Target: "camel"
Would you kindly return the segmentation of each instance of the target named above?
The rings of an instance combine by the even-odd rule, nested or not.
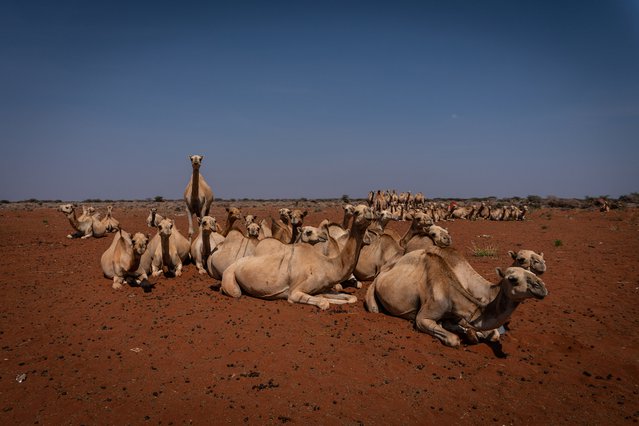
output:
[[[425,205],[425,198],[423,193],[421,192],[419,192],[415,194],[414,199],[414,204],[416,208],[423,208]]]
[[[362,281],[368,281],[374,279],[379,273],[384,265],[395,261],[408,252],[431,247],[449,247],[452,241],[446,229],[433,225],[421,226],[424,222],[418,218],[408,229],[400,241],[385,233],[373,240],[370,244],[366,245],[362,248],[358,262],[354,272],[356,279]]]
[[[79,221],[84,221],[88,219],[96,214],[95,208],[92,206],[88,206],[82,205],[82,213],[78,218]],[[99,212],[96,218],[99,219]]]
[[[238,220],[242,219],[242,214],[240,209],[235,207],[225,207],[227,214],[226,222],[223,229],[217,223],[217,232],[221,234],[224,238],[236,225]]]
[[[259,241],[258,238],[260,231],[260,225],[252,223],[247,226],[247,234],[246,236],[238,230],[234,229],[227,235],[223,242],[218,245],[212,252],[207,261],[207,269],[210,276],[215,279],[221,280],[224,272],[230,264],[241,258],[248,256],[252,256]]]
[[[214,195],[210,187],[205,180],[200,174],[199,170],[204,156],[202,155],[191,155],[189,158],[192,165],[192,176],[184,192],[184,198],[186,203],[189,226],[188,236],[191,237],[194,232],[192,217],[194,213],[199,219],[209,214],[211,204],[214,199]]]
[[[490,217],[490,207],[485,203],[487,202],[481,202],[481,204],[477,211],[476,218],[488,220]]]
[[[411,238],[404,243],[406,253],[422,249],[427,249],[435,246],[438,247],[449,247],[452,243],[452,238],[446,229],[436,225],[424,226],[423,232],[415,232]]]
[[[490,210],[490,220],[495,221],[503,220],[504,218],[505,210],[507,210],[503,207],[492,207]]]
[[[373,207],[375,211],[379,211],[387,209],[388,205],[386,198],[382,192],[383,191],[377,190],[374,195],[373,200]]]
[[[188,259],[190,251],[190,242],[178,230],[173,219],[163,219],[158,226],[158,232],[153,238],[149,246],[155,249],[152,255],[151,268],[152,276],[156,277],[165,272],[178,276],[182,274],[183,263]]]
[[[285,209],[280,209],[280,220],[272,219],[272,236],[286,244],[294,242],[297,238],[299,230],[303,223],[304,218],[307,214],[307,211],[302,211],[298,209],[293,210]]]
[[[470,205],[472,206],[455,206],[450,212],[450,219],[469,219],[472,217],[475,210],[474,206]]]
[[[77,238],[86,239],[92,236],[98,238],[105,236],[107,232],[106,227],[101,223],[99,219],[94,216],[89,215],[84,219],[80,220],[76,215],[75,208],[72,204],[65,204],[58,207],[58,211],[62,212],[67,218],[72,226],[77,232],[73,234],[68,234],[66,238]]]
[[[217,225],[216,219],[210,216],[204,216],[202,219],[198,218],[198,223],[200,231],[197,236],[192,242],[190,248],[191,257],[195,263],[199,274],[205,274],[208,272],[205,268],[208,258],[213,250],[224,241],[225,237],[217,232],[216,233]]]
[[[139,267],[141,258],[146,250],[149,240],[149,236],[138,232],[133,237],[128,233],[121,229],[119,229],[114,238],[112,243],[101,257],[101,266],[105,277],[113,280],[112,289],[120,289],[128,278],[134,279],[138,285],[147,278],[146,274],[139,274]]]
[[[107,232],[116,232],[119,228],[119,221],[116,220],[112,215],[112,211],[113,207],[111,205],[107,206],[107,212],[105,217],[101,220],[102,224],[104,224],[106,228]]]
[[[470,268],[465,266],[466,261],[460,255],[456,258],[425,250],[419,250],[406,255],[380,273],[368,289],[365,299],[367,310],[374,313],[379,312],[379,303],[391,315],[415,321],[417,329],[438,338],[444,345],[457,348],[461,342],[459,336],[447,330],[438,323],[447,318],[452,317],[473,331],[495,330],[506,322],[520,303],[527,298],[543,299],[548,293],[544,283],[534,273],[518,267],[510,267],[503,271],[499,268],[496,269],[500,281],[496,284],[490,283]]]
[[[342,293],[326,293],[335,285],[350,276],[357,262],[366,228],[374,216],[371,208],[365,206],[363,210],[356,210],[349,234],[348,241],[336,256],[326,256],[312,246],[305,244],[292,244],[275,253],[242,258],[230,265],[223,274],[221,289],[223,293],[236,298],[240,297],[243,292],[253,296],[265,299],[286,299],[292,303],[304,303],[317,306],[322,310],[328,309],[331,304],[355,303],[358,299],[354,296]]]
[[[546,265],[543,252],[539,254],[531,250],[521,250],[517,252],[511,251],[507,252],[513,259],[514,261],[512,266],[517,266],[525,269],[530,271],[539,276],[543,274],[546,270]]]
[[[147,218],[146,222],[148,227],[151,227],[156,228],[159,224],[164,218],[164,217],[158,214],[157,215],[157,210],[156,208],[152,208],[151,207],[149,216]]]
[[[529,209],[528,206],[524,205],[525,206],[522,206],[517,217],[516,216],[516,220],[522,221],[525,220],[526,215]]]

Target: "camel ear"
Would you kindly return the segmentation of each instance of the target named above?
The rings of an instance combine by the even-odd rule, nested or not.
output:
[[[198,225],[201,225],[202,221],[202,218],[198,217],[197,216],[197,221]]]
[[[543,260],[544,256],[543,251],[542,253],[541,251],[540,256]]]
[[[308,212],[306,210],[302,213],[302,217],[303,217],[307,216]]]
[[[498,275],[502,280],[505,276],[502,270],[500,269],[502,268],[497,267],[496,270],[497,275]]]
[[[513,251],[508,251],[508,254],[514,259],[518,258],[517,257],[517,254]]]

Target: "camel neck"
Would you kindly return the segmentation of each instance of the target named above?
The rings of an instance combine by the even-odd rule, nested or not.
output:
[[[72,210],[71,212],[66,215],[72,226],[72,227],[78,231],[80,231],[79,226],[80,224],[78,218],[77,218],[75,210]]]
[[[415,223],[412,223],[400,241],[400,246],[405,249],[406,249],[408,242],[417,234],[418,234],[417,228],[418,228]]]
[[[205,262],[211,252],[210,235],[212,231],[210,230],[203,230],[205,229],[201,230],[202,246],[202,260]]]
[[[301,226],[300,224],[296,225],[291,225],[291,241],[288,243],[292,244],[295,243],[299,234],[299,230]]]
[[[351,220],[351,216],[345,211],[343,218],[342,227],[342,228],[347,229],[348,229],[350,218]]]
[[[225,227],[222,234],[225,238],[226,237],[232,228],[233,225],[237,219],[234,217],[228,216],[227,219]]]
[[[335,260],[339,263],[334,269],[336,277],[337,278],[331,282],[341,282],[348,278],[353,272],[358,261],[361,249],[366,226],[359,225],[354,221],[351,227],[348,238],[342,250]]]
[[[170,235],[161,234],[161,240],[162,258],[164,266],[168,268],[171,264],[170,247],[169,241],[170,239]]]
[[[504,324],[510,317],[516,308],[519,306],[520,302],[514,301],[508,298],[504,291],[498,286],[498,292],[491,302],[479,311],[482,313],[475,319],[470,318],[468,321],[470,326],[478,330],[490,330],[498,328]]]
[[[192,176],[191,195],[191,204],[193,205],[199,201],[199,168],[194,167],[193,170]],[[198,209],[199,211],[199,206]]]

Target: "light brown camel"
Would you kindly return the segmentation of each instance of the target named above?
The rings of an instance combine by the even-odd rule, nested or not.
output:
[[[299,228],[303,225],[303,221],[308,212],[297,209],[292,210],[286,209],[280,209],[280,220],[272,219],[271,229],[273,238],[275,238],[285,243],[293,243],[297,238],[299,232]]]
[[[119,290],[128,278],[134,279],[138,285],[147,278],[146,274],[141,274],[139,270],[140,261],[142,256],[146,250],[149,240],[149,236],[141,233],[136,233],[133,237],[124,230],[120,229],[115,235],[112,243],[106,251],[101,255],[101,266],[105,277],[113,280],[112,288]]]
[[[188,236],[191,237],[194,232],[192,217],[194,213],[199,219],[209,214],[211,204],[214,199],[214,195],[210,187],[205,180],[200,174],[200,168],[204,155],[191,155],[189,158],[192,165],[192,175],[184,192],[184,198],[186,203],[189,226]]]
[[[362,248],[358,262],[354,272],[355,277],[361,281],[369,281],[374,279],[385,265],[396,261],[407,252],[413,251],[422,248],[438,246],[439,247],[448,247],[452,242],[447,231],[440,227],[435,225],[420,228],[410,226],[400,241],[407,241],[406,246],[402,246],[402,244],[388,234],[384,234],[374,239],[370,244],[366,245]]]
[[[416,232],[405,244],[406,253],[422,249],[428,249],[435,246],[440,247],[449,247],[452,243],[452,238],[446,229],[436,225],[430,225],[423,228],[423,232]]]
[[[366,294],[366,307],[371,312],[379,312],[379,303],[391,315],[415,321],[418,330],[432,335],[448,346],[457,347],[461,342],[459,336],[447,330],[438,323],[448,317],[456,318],[460,323],[474,331],[493,330],[504,324],[522,301],[528,298],[543,299],[548,293],[544,283],[535,274],[518,267],[509,267],[504,271],[496,268],[500,280],[496,285],[487,281],[473,270],[454,262],[449,256],[447,260],[440,254],[423,250],[418,250],[407,254],[389,267],[384,269],[372,283]]]
[[[238,221],[242,218],[242,214],[240,209],[236,207],[226,207],[227,216],[225,224],[223,229],[218,223],[217,226],[217,232],[225,237],[239,222]]]
[[[77,238],[79,237],[83,239],[89,238],[92,236],[98,238],[105,236],[107,232],[105,226],[101,223],[99,219],[94,216],[88,215],[85,219],[81,220],[77,217],[76,218],[75,207],[71,204],[65,204],[58,207],[58,211],[62,212],[67,218],[72,226],[77,232],[73,234],[68,234],[66,238]]]
[[[107,232],[116,232],[119,228],[119,221],[118,221],[112,216],[112,212],[113,206],[109,205],[108,207],[107,205],[107,212],[105,217],[101,220],[102,224],[104,224],[106,228]]]
[[[260,231],[260,226],[254,223],[250,223],[247,228],[247,234],[246,236],[240,231],[236,229],[232,230],[226,237],[212,252],[207,261],[207,270],[210,276],[215,279],[221,280],[224,272],[230,264],[241,258],[248,256],[252,256],[259,241],[258,238]]]
[[[188,260],[190,252],[190,242],[178,230],[173,219],[163,219],[158,226],[158,232],[153,238],[149,246],[156,248],[152,254],[151,267],[152,274],[155,278],[163,273],[178,276],[182,274],[183,263]]]
[[[191,242],[190,253],[192,258],[200,274],[205,274],[208,272],[205,268],[208,258],[213,250],[226,238],[217,232],[216,233],[217,226],[216,219],[210,216],[204,216],[202,219],[198,218],[198,222],[200,231],[195,239]]]
[[[457,206],[452,209],[449,218],[454,220],[455,219],[470,219],[473,215],[475,210],[474,206],[470,205],[471,206]]]
[[[157,208],[151,208],[150,211],[149,215],[146,220],[146,221],[148,227],[157,228],[158,224],[165,218],[157,213]]]
[[[304,303],[318,306],[322,310],[327,309],[331,304],[356,303],[357,297],[342,293],[327,293],[333,286],[349,277],[355,267],[366,228],[374,217],[370,207],[365,207],[364,214],[356,211],[349,235],[349,240],[336,256],[326,256],[312,246],[305,244],[292,244],[277,252],[261,256],[245,257],[230,265],[223,274],[221,292],[234,297],[240,297],[243,292],[256,297],[267,299],[286,299],[292,303]]]
[[[490,220],[495,221],[499,221],[504,219],[505,209],[504,207],[491,207],[490,212]]]
[[[519,250],[518,252],[510,251],[508,253],[513,259],[514,261],[512,266],[517,266],[528,270],[538,275],[542,275],[546,270],[546,265],[543,252],[539,254],[531,250]]]

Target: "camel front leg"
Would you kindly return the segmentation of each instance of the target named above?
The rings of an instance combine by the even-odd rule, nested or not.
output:
[[[114,276],[113,281],[112,288],[118,290],[116,289],[121,289],[123,286],[124,280],[122,277]]]
[[[161,263],[157,262],[154,260],[151,266],[152,271],[152,275],[153,277],[157,277],[161,275],[163,273],[163,269]]]
[[[320,294],[316,297],[326,298],[331,304],[350,304],[358,302],[356,296],[344,293],[326,293]]]
[[[190,207],[187,202],[187,214],[189,226],[188,236],[189,238],[193,235],[194,231],[193,226],[193,221],[192,217],[193,213],[191,211]]]
[[[303,292],[298,290],[293,290],[288,297],[288,301],[291,303],[301,303],[313,305],[318,306],[321,310],[325,310],[329,308],[330,304],[328,299],[321,297],[312,296]]]
[[[426,302],[419,311],[416,317],[416,325],[419,330],[437,338],[446,345],[452,347],[458,347],[461,343],[461,339],[455,334],[448,331],[436,322],[443,317],[446,311],[444,304],[432,300]]]
[[[174,274],[177,277],[181,276],[182,274],[183,265],[181,261],[177,264]]]

